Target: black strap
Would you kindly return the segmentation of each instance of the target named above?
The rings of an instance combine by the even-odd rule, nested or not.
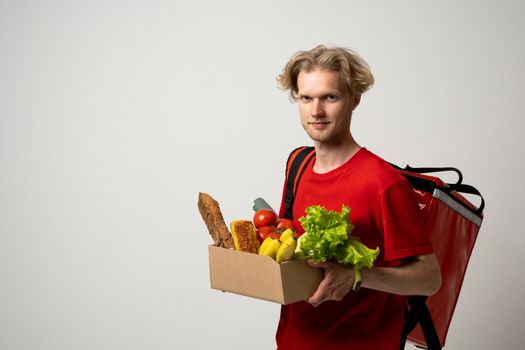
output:
[[[458,175],[458,179],[455,184],[461,184],[463,180],[463,176],[460,170],[456,168],[452,167],[411,167],[410,165],[406,165],[406,166],[403,170],[410,172],[412,172],[422,174],[428,173],[445,172],[450,172],[450,171],[454,172]]]
[[[426,304],[427,297],[423,296],[408,296],[408,304],[410,307],[405,314],[405,319],[403,325],[402,336],[401,338],[400,349],[403,350],[405,346],[407,337],[417,325],[419,323],[424,336],[427,347],[428,350],[441,350],[442,348],[429,310]]]
[[[290,155],[287,162],[286,179],[286,190],[284,198],[284,202],[285,208],[284,218],[293,219],[293,203],[295,198],[294,185],[297,177],[297,182],[299,182],[306,168],[306,166],[313,157],[309,157],[303,165],[303,161],[314,151],[314,147],[301,147],[294,150]],[[293,159],[291,157],[298,149],[302,149],[296,155]],[[302,163],[303,167],[301,168]]]

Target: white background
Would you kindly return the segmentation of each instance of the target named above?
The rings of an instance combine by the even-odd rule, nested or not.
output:
[[[196,207],[198,191],[208,192],[220,202],[226,221],[252,217],[252,200],[260,195],[278,208],[286,156],[291,149],[310,142],[299,125],[296,108],[276,86],[275,78],[293,53],[323,43],[349,47],[359,52],[371,65],[377,84],[365,95],[354,117],[353,131],[358,142],[392,162],[417,166],[455,166],[463,170],[465,182],[475,185],[486,197],[486,214],[449,333],[447,349],[523,349],[525,315],[523,266],[524,148],[524,4],[519,1],[222,1],[0,1],[0,348],[4,350],[49,349],[273,349],[279,305],[209,289],[207,246],[211,241]]]

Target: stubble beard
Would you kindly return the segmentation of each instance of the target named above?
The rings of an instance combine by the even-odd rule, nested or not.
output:
[[[338,145],[342,143],[347,139],[350,134],[350,130],[349,127],[341,130],[335,130],[330,128],[330,125],[327,129],[321,130],[317,130],[313,129],[310,125],[305,125],[304,128],[309,137],[317,144]]]

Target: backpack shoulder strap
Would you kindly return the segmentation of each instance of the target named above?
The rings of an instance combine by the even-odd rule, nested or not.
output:
[[[419,324],[424,336],[426,344],[428,350],[441,350],[442,348],[431,314],[426,304],[427,296],[408,296],[408,304],[411,308],[406,310],[403,325],[401,341],[400,346],[400,350],[404,349],[408,334]]]
[[[315,149],[312,147],[302,146],[292,151],[289,156],[287,161],[285,177],[285,183],[286,191],[284,197],[284,201],[285,209],[284,218],[293,219],[293,205],[298,185],[301,178],[308,164],[312,159],[315,154]]]

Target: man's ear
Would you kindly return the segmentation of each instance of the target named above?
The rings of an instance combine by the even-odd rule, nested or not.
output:
[[[354,95],[352,99],[353,105],[352,110],[353,110],[358,106],[360,102],[361,96],[360,94],[355,94],[357,95]]]

